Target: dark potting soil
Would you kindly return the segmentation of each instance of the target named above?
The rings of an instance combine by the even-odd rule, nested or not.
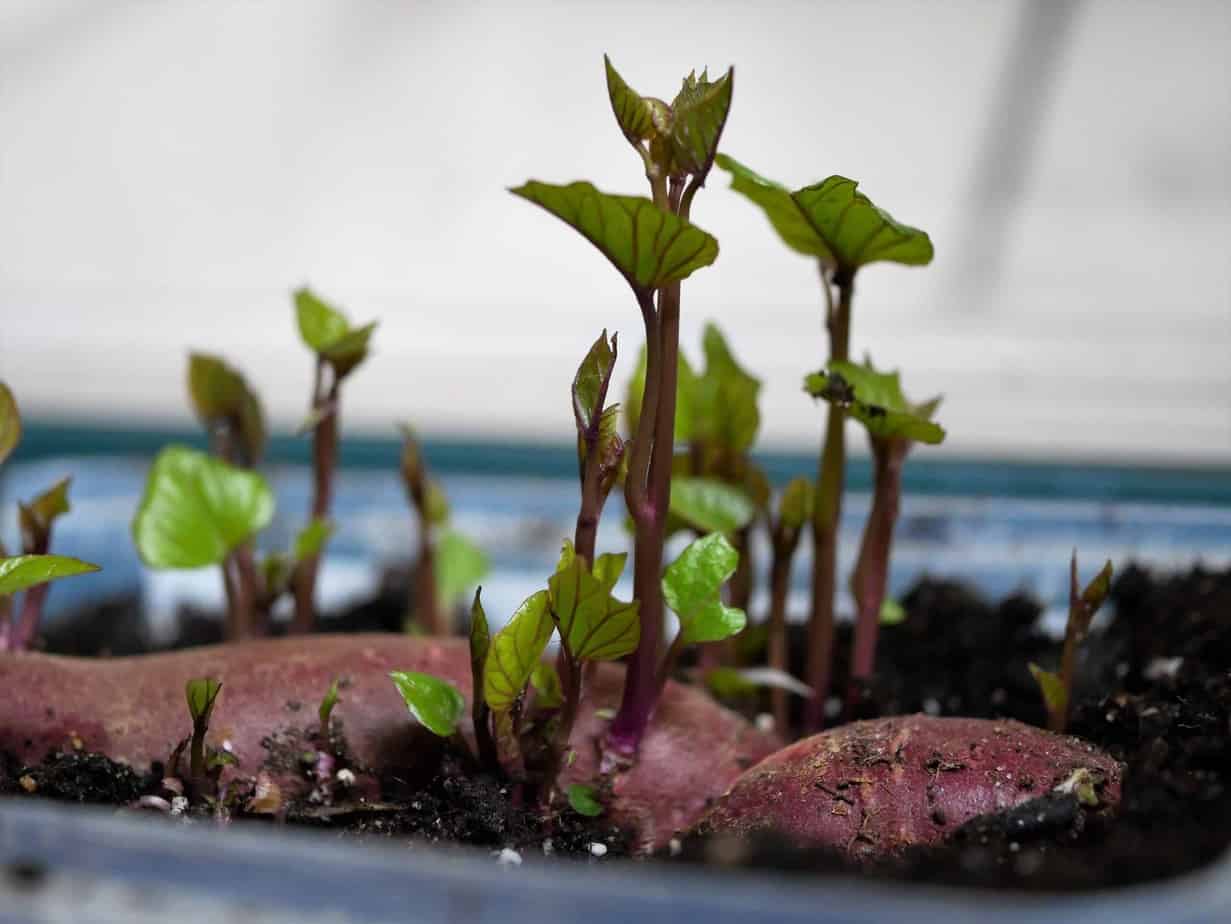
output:
[[[833,851],[795,849],[770,836],[739,843],[690,841],[684,859],[712,863],[816,872],[849,872],[867,876],[1034,890],[1075,890],[1142,882],[1180,874],[1210,863],[1231,846],[1231,571],[1211,572],[1198,567],[1183,575],[1156,577],[1136,566],[1127,568],[1112,585],[1112,618],[1084,644],[1069,731],[1099,745],[1126,764],[1120,813],[1110,823],[1097,822],[1069,798],[1046,797],[1016,811],[974,820],[955,832],[944,846],[916,850],[857,869]],[[1045,725],[1043,704],[1027,665],[1032,661],[1054,670],[1060,645],[1038,630],[1039,606],[1024,596],[1012,596],[995,607],[955,582],[924,580],[902,601],[908,617],[901,625],[882,627],[877,676],[855,711],[855,718],[918,712],[1020,720]],[[846,663],[837,664],[834,692],[845,690]],[[837,650],[847,651],[850,629],[843,630]],[[803,636],[794,639],[793,651],[802,652]]]

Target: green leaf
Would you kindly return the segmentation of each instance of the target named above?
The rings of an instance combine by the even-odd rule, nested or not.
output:
[[[671,485],[669,512],[695,529],[705,532],[728,533],[737,531],[748,525],[755,515],[755,505],[743,490],[711,478],[687,477],[673,477]]]
[[[192,568],[221,563],[229,553],[269,524],[274,512],[274,497],[266,481],[257,473],[235,468],[202,452],[182,446],[170,446],[159,453],[148,475],[144,495],[131,527],[139,555],[148,566],[156,568]]]
[[[852,416],[864,425],[873,439],[903,439],[930,444],[943,442],[945,430],[930,419],[941,401],[939,397],[917,405],[908,402],[902,392],[898,372],[880,373],[868,361],[861,365],[843,361],[830,361],[828,373],[818,372],[805,377],[805,389],[814,396],[847,408]]]
[[[926,232],[899,223],[858,191],[856,182],[840,176],[832,176],[819,183],[791,192],[782,186],[761,176],[729,156],[719,154],[717,164],[732,174],[732,188],[748,198],[762,209],[783,241],[797,252],[818,258],[830,265],[851,272],[871,262],[886,261],[909,265],[926,265],[933,259],[933,247]]]
[[[696,404],[694,431],[696,438],[711,441],[734,453],[744,453],[753,446],[760,422],[758,402],[761,381],[749,374],[735,361],[720,330],[712,323],[707,323],[702,337],[706,360],[705,373],[695,382]]]
[[[389,675],[412,716],[431,732],[442,738],[449,738],[457,731],[457,725],[465,710],[465,700],[456,687],[447,681],[429,674],[410,671],[394,671]]]
[[[492,711],[499,712],[510,709],[522,694],[550,639],[554,626],[550,615],[548,593],[540,590],[524,601],[508,622],[492,639],[484,671],[484,696]]]
[[[263,579],[265,592],[268,598],[273,599],[285,592],[290,575],[290,560],[286,554],[276,551],[266,554],[261,563],[261,571]]]
[[[438,540],[435,551],[435,574],[438,601],[442,609],[450,610],[478,584],[490,569],[489,559],[482,549],[456,530],[448,530]]]
[[[338,680],[334,678],[318,709],[318,716],[322,733],[327,734],[330,724],[331,714],[339,700]]]
[[[208,725],[212,711],[222,687],[222,683],[216,679],[211,677],[191,679],[187,681],[185,689],[186,700],[194,726],[198,725],[203,727]]]
[[[614,589],[624,571],[628,557],[628,553],[605,553],[597,557],[592,569],[592,574],[609,593]]]
[[[615,69],[608,56],[604,54],[604,60],[608,93],[614,114],[621,130],[630,143],[637,147],[641,141],[654,137],[657,132],[655,125],[655,102],[641,96],[629,87]]]
[[[577,814],[587,817],[596,817],[602,814],[604,810],[593,787],[583,784],[574,783],[567,787],[567,797],[570,805]]]
[[[546,709],[558,708],[563,704],[564,698],[560,677],[554,666],[548,663],[539,662],[533,670],[530,677],[530,682],[536,691],[536,706]]]
[[[1033,662],[1028,665],[1029,670],[1039,687],[1043,697],[1045,706],[1049,714],[1060,715],[1067,712],[1068,694],[1060,677],[1054,673],[1043,669]]]
[[[1113,565],[1109,559],[1095,578],[1086,586],[1081,595],[1082,601],[1090,610],[1092,615],[1101,607],[1109,594],[1113,573]]]
[[[551,612],[560,632],[561,642],[573,660],[615,660],[634,651],[640,639],[640,627],[637,602],[622,603],[610,595],[612,573],[618,579],[616,563],[622,571],[623,560],[602,556],[601,577],[596,577],[582,557],[565,555],[558,570],[548,581]]]
[[[293,557],[296,562],[319,556],[334,530],[334,525],[329,519],[322,517],[316,517],[311,520],[307,526],[300,530],[295,539],[293,549]]]
[[[189,357],[188,386],[190,401],[199,420],[208,427],[226,426],[232,429],[242,443],[242,451],[248,462],[255,465],[263,454],[267,439],[263,411],[259,400],[242,375],[217,356],[201,353],[191,353]]]
[[[65,477],[28,504],[18,502],[19,521],[24,549],[31,554],[45,549],[48,544],[53,523],[58,517],[70,512],[68,493],[72,477]]]
[[[809,686],[783,670],[766,667],[747,668],[719,667],[705,672],[704,679],[706,686],[717,696],[730,699],[746,697],[752,695],[765,688],[781,689],[804,698],[812,698],[813,692]]]
[[[428,522],[435,526],[440,526],[447,522],[450,516],[450,505],[446,494],[437,481],[430,479],[426,483],[424,495],[424,515]]]
[[[22,555],[0,559],[0,598],[59,579],[100,570],[98,566],[75,558],[56,555]]]
[[[671,105],[671,147],[676,165],[689,173],[704,178],[709,171],[717,152],[719,141],[729,113],[733,89],[733,67],[716,82],[710,82],[706,72],[698,80],[694,73],[684,79],[682,88]]]
[[[475,692],[476,701],[481,701],[480,694],[484,689],[484,670],[491,646],[491,638],[489,624],[481,600],[481,587],[476,589],[472,603],[469,636],[469,649],[472,677],[472,688]]]
[[[740,555],[722,533],[712,533],[693,541],[665,571],[662,578],[662,587],[666,604],[679,617],[681,642],[685,644],[723,640],[741,632],[746,624],[746,615],[742,610],[724,605],[720,596],[722,585],[735,573]]]
[[[13,394],[6,384],[0,381],[0,465],[4,462],[12,453],[20,441],[22,430],[20,413]]]
[[[658,207],[648,198],[605,194],[587,182],[577,182],[564,186],[546,184],[533,180],[509,191],[544,208],[574,228],[599,249],[625,278],[636,293],[645,296],[667,283],[684,279],[697,269],[713,263],[718,254],[718,243],[713,237],[679,217]]]
[[[578,431],[583,439],[597,437],[603,413],[606,396],[617,355],[617,338],[613,335],[609,342],[606,328],[593,344],[577,370],[572,386],[572,397],[574,413]]]
[[[350,329],[349,321],[342,313],[330,306],[305,287],[294,292],[294,296],[299,333],[306,346],[314,352],[320,354],[346,336]]]
[[[803,477],[798,477],[791,480],[784,489],[779,501],[779,522],[788,529],[798,530],[811,520],[814,501],[814,489],[811,481]]]
[[[371,322],[363,326],[350,330],[343,336],[319,352],[333,366],[336,376],[340,379],[352,372],[368,355],[371,336],[379,322]]]
[[[908,614],[902,605],[897,601],[887,596],[882,603],[879,617],[879,621],[882,626],[892,626],[899,625],[905,622]]]
[[[682,352],[678,358],[676,412],[674,424],[674,441],[678,444],[687,444],[693,440],[695,409],[698,399],[698,378]],[[639,354],[638,363],[629,382],[624,409],[627,431],[631,435],[635,434],[643,403],[647,366],[647,353],[643,344]]]

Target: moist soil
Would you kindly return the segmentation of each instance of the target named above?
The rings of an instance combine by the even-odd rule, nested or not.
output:
[[[784,870],[802,874],[831,873],[1039,891],[1095,889],[1174,876],[1210,863],[1231,845],[1231,570],[1157,575],[1131,565],[1114,582],[1109,604],[1082,650],[1070,731],[1102,747],[1126,765],[1121,810],[1110,823],[1088,817],[1073,800],[1047,797],[1009,813],[974,820],[956,831],[945,845],[913,851],[857,868],[832,851],[795,849],[769,836],[740,841],[691,839],[673,861]],[[1027,664],[1056,668],[1060,644],[1040,629],[1040,605],[1020,594],[993,605],[958,582],[924,579],[902,601],[906,620],[882,628],[877,676],[840,720],[917,712],[1019,720],[1043,726],[1046,714]],[[297,807],[284,813],[288,822],[327,828],[345,837],[379,837],[511,849],[530,855],[590,856],[596,842],[616,856],[628,853],[626,837],[601,819],[586,819],[566,809],[545,822],[517,787],[478,772],[467,755],[445,748],[435,769],[419,779],[383,779],[380,802]],[[37,769],[0,764],[0,791],[108,804],[131,804],[142,796],[165,796],[160,769],[145,779],[97,754],[53,754]],[[110,618],[133,610],[120,603],[62,622],[43,639],[46,651],[124,654],[148,651],[134,618]],[[406,607],[406,580],[395,572],[374,599],[324,620],[325,631],[399,630]],[[174,647],[219,641],[217,618],[186,612]],[[849,628],[839,627],[833,703],[845,688]],[[805,639],[799,631],[790,648],[802,661]],[[765,703],[732,703],[754,715]]]

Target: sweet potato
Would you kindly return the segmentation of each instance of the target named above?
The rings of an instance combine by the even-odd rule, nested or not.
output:
[[[429,672],[451,681],[470,698],[470,666],[466,640],[413,638],[395,635],[321,635],[207,647],[166,654],[110,659],[81,659],[32,654],[0,655],[0,750],[29,763],[41,760],[49,751],[72,743],[140,768],[167,759],[177,741],[191,730],[183,692],[187,679],[209,675],[221,679],[224,686],[210,725],[209,742],[216,747],[226,740],[239,761],[237,773],[250,778],[262,769],[274,775],[288,798],[302,793],[309,783],[269,744],[288,731],[315,727],[317,705],[335,676],[345,685],[333,716],[340,720],[353,758],[370,773],[359,773],[358,787],[372,793],[375,773],[411,766],[434,750],[434,740],[412,720],[387,675],[393,669]],[[662,846],[676,830],[687,829],[745,768],[774,750],[779,743],[693,688],[669,683],[635,766],[612,779],[612,818],[633,830],[646,848]],[[581,708],[572,740],[578,756],[568,773],[569,780],[593,780],[598,768],[598,739],[608,724],[594,710],[618,706],[624,669],[603,664]]]
[[[742,775],[703,818],[697,829],[704,834],[745,834],[770,829],[802,847],[834,847],[857,859],[887,854],[911,846],[935,843],[972,818],[1010,808],[1067,785],[1092,809],[1113,812],[1120,795],[1121,767],[1115,760],[1080,739],[1058,735],[1014,721],[933,717],[914,715],[853,723],[804,739],[774,754]]]

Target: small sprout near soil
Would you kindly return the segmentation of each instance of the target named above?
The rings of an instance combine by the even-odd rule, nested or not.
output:
[[[207,764],[207,758],[205,740],[213,710],[222,687],[222,683],[214,678],[206,677],[189,680],[186,684],[185,696],[193,726],[190,745],[190,782],[195,787],[200,787],[208,778],[210,768]]]
[[[338,681],[336,677],[331,683],[330,687],[323,698],[318,709],[321,737],[323,741],[327,741],[331,733],[331,717],[334,709],[339,701],[339,692]]]
[[[411,715],[433,734],[443,738],[452,737],[457,731],[457,726],[465,710],[465,699],[452,683],[423,672],[407,671],[394,671],[389,675],[402,697]]]
[[[567,796],[569,804],[578,814],[588,817],[596,817],[602,814],[604,810],[593,787],[585,784],[571,784],[567,789]]]

